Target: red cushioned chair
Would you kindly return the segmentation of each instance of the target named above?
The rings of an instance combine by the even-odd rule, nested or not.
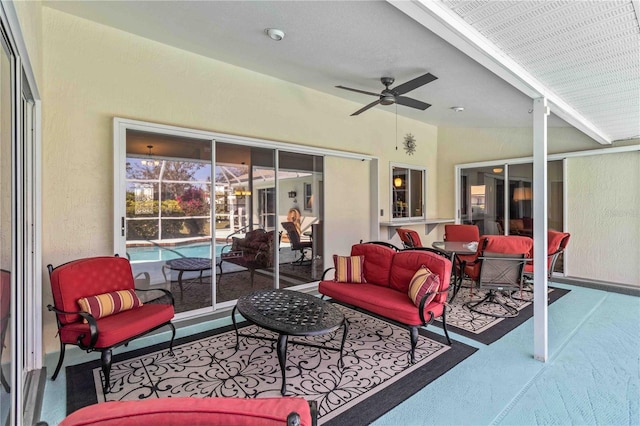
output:
[[[568,244],[570,237],[569,233],[560,232],[552,230],[548,230],[548,242],[547,240],[548,248],[547,254],[548,272],[548,278],[550,279],[556,263],[558,259],[564,252]],[[533,273],[534,267],[533,262],[528,262],[524,268],[524,277],[530,280],[533,279]],[[529,257],[533,258],[533,253],[531,253]]]
[[[449,224],[445,226],[444,241],[463,242],[480,242],[480,237],[478,225]],[[475,260],[477,256],[473,255],[458,255],[460,262],[469,262]]]
[[[169,299],[171,303],[148,303],[99,318],[80,309],[79,299],[122,290],[135,290],[134,279],[129,261],[125,258],[114,257],[95,257],[76,260],[56,267],[48,264],[54,305],[48,305],[48,309],[56,313],[61,348],[59,361],[51,380],[56,379],[62,365],[67,344],[76,345],[88,352],[100,351],[104,377],[103,390],[106,394],[111,386],[109,382],[113,349],[150,332],[166,325],[172,329],[172,335],[169,349],[171,353],[176,330],[171,321],[174,316],[174,302],[172,294],[168,290],[160,289]]]
[[[127,426],[150,425],[158,426],[181,425],[222,426],[316,426],[318,414],[316,402],[297,397],[266,398],[210,397],[206,398],[188,397],[179,397],[175,398],[166,398],[123,401],[111,401],[88,406],[71,413],[58,426]]]
[[[516,236],[501,236],[491,235],[480,238],[480,255],[477,260],[465,266],[465,273],[482,288],[490,290],[484,298],[478,301],[467,302],[464,306],[472,311],[490,316],[506,318],[518,316],[518,310],[515,303],[509,303],[504,297],[512,300],[511,291],[522,289],[524,268],[533,246],[533,241],[530,237]],[[483,305],[496,305],[502,308],[492,311],[479,309]]]
[[[397,228],[397,232],[403,244],[404,248],[410,248],[423,247],[419,234],[415,231],[410,229],[402,228]]]

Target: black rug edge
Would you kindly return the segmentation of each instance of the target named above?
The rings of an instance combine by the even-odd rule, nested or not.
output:
[[[445,373],[478,350],[472,346],[453,340],[449,350],[419,368],[410,375],[359,403],[353,408],[322,424],[333,426],[343,424],[368,424],[380,417]],[[100,360],[95,360],[66,367],[67,407],[67,415],[79,409],[89,405],[98,403],[92,371],[101,366]],[[118,354],[113,356],[113,363],[140,356],[145,354],[168,349],[169,341]],[[235,327],[231,324],[225,326],[179,338],[174,341],[174,347],[197,340],[232,331]],[[443,344],[447,345],[445,337],[420,327],[418,332],[423,336]],[[377,318],[383,321],[405,328],[399,323],[350,305],[343,304],[351,309]],[[247,321],[238,322],[238,328],[249,325]],[[335,303],[340,303],[333,300],[328,301]],[[407,329],[407,340],[409,335]]]
[[[478,334],[448,324],[446,328],[450,331],[478,342],[488,345],[498,340],[528,320],[533,316],[533,302],[520,311],[519,316],[512,318],[508,318],[491,327],[482,333]],[[554,290],[549,295],[548,305],[553,303],[570,292],[572,290],[549,286],[549,288]],[[441,326],[441,322],[436,323]]]
[[[86,406],[98,403],[97,394],[95,388],[93,376],[93,370],[101,367],[101,360],[94,360],[80,364],[72,365],[66,367],[67,415],[77,410]],[[145,354],[169,349],[169,341],[118,354],[113,356],[112,365],[130,358],[134,358]],[[234,329],[233,323],[229,325],[178,338],[174,340],[174,347],[197,340],[228,332]],[[245,321],[237,322],[238,329],[246,326],[250,324]],[[69,395],[76,395],[75,401],[72,401]],[[78,398],[78,394],[83,396]]]
[[[323,422],[323,426],[338,426],[347,424],[360,425],[370,424],[412,396],[438,378],[475,353],[479,349],[464,343],[451,339],[450,349],[411,373],[407,376],[362,401],[354,407],[326,422]],[[448,346],[445,337],[441,335],[423,328],[418,328],[419,334],[430,339]],[[405,328],[402,324],[350,305],[345,305],[352,309]],[[407,339],[409,339],[409,332],[407,328]]]

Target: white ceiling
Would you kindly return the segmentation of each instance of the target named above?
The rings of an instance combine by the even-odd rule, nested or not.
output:
[[[417,19],[409,18],[400,5],[380,1],[65,1],[45,1],[47,6],[173,46],[353,101],[353,112],[377,98],[336,88],[341,85],[377,93],[383,89],[380,76],[394,77],[397,85],[428,72],[435,75],[438,79],[405,95],[433,105],[424,111],[398,106],[398,114],[438,126],[471,127],[532,127],[532,99],[429,30]],[[563,101],[606,142],[640,136],[640,28],[633,1],[452,1],[436,2],[468,23],[472,29],[488,39],[545,86],[545,93],[553,93]],[[280,28],[287,34],[281,42],[275,42],[265,35],[265,28]],[[568,126],[566,122],[551,114],[549,126]],[[457,114],[451,110],[452,106],[464,106],[466,111]],[[395,111],[396,106],[375,106]]]

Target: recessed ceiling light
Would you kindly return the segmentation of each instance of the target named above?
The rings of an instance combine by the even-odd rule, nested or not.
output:
[[[464,111],[465,108],[461,106],[453,106],[455,107],[451,107],[450,109],[456,112],[460,112]]]
[[[265,30],[265,33],[272,39],[276,41],[280,41],[284,38],[285,34],[284,31],[277,29],[273,28],[269,28]]]

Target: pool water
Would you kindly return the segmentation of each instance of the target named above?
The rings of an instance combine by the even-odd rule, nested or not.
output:
[[[211,254],[212,246],[208,243],[195,243],[176,246],[157,246],[131,247],[127,248],[127,254],[131,262],[152,261],[163,261],[185,257],[193,257],[212,258]],[[216,244],[216,257],[219,257],[223,244]]]

